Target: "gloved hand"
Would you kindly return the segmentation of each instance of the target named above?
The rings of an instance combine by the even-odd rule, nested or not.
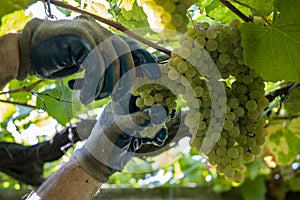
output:
[[[22,32],[20,39],[20,46],[21,62],[20,71],[18,77],[20,79],[24,78],[30,73],[42,78],[54,79],[68,76],[80,71],[85,70],[85,78],[74,83],[81,86],[81,91],[80,98],[82,103],[87,104],[94,100],[102,99],[108,96],[112,93],[114,87],[121,77],[131,69],[133,72],[134,67],[145,63],[149,63],[144,68],[143,73],[147,75],[151,78],[159,76],[159,71],[157,65],[150,65],[156,63],[150,54],[135,43],[126,38],[114,34],[101,26],[97,22],[86,16],[81,16],[72,20],[68,20],[50,21],[38,19],[33,19],[27,24]],[[123,88],[128,88],[132,80],[125,80],[121,83]],[[134,72],[127,78],[130,79],[137,74]]]
[[[151,144],[159,146],[163,144],[167,137],[167,129],[161,128],[153,139],[145,138],[138,138],[138,131],[145,129],[145,127],[154,122],[160,123],[161,119],[155,118],[158,116],[163,116],[165,111],[154,107],[128,115],[120,115],[114,111],[113,102],[110,102],[105,108],[100,118],[97,122],[83,147],[75,151],[74,155],[75,157],[86,171],[93,177],[103,183],[107,181],[108,179],[114,172],[122,170],[124,166],[141,146],[145,144]]]

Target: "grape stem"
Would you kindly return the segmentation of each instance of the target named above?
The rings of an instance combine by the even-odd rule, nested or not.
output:
[[[248,17],[244,14],[232,4],[229,1],[225,0],[219,0],[220,2],[234,13],[238,16],[244,21],[247,22],[251,22],[252,20],[252,19]]]
[[[281,96],[288,96],[288,95],[292,88],[293,89],[300,86],[300,84],[298,83],[294,83],[290,84],[281,88],[277,89],[266,94],[265,97],[270,101],[268,102],[272,102],[276,97]]]
[[[117,29],[131,37],[155,49],[168,55],[171,55],[171,51],[154,43],[135,33],[127,28],[121,24],[117,22],[110,20],[104,18],[94,14],[78,8],[72,6],[64,3],[60,1],[55,0],[51,0],[51,3],[60,7],[76,12],[81,14],[85,14],[90,16],[99,21]]]

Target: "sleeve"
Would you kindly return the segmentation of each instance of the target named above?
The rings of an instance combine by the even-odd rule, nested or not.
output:
[[[19,34],[17,33],[10,33],[0,37],[0,75],[1,73],[0,80],[0,89],[1,89],[11,80],[16,78],[18,74],[19,68]]]

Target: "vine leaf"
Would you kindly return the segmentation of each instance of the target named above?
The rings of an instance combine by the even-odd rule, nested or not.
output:
[[[224,23],[228,23],[232,20],[237,18],[237,15],[230,10],[219,1],[221,0],[212,0],[209,5],[204,5],[206,13],[208,14],[208,16],[218,21],[220,21]],[[239,0],[239,2],[243,3],[253,8],[254,8],[262,14],[266,16],[270,15],[273,10],[273,0],[258,0],[260,1],[254,0]],[[251,11],[247,8],[234,2],[235,1],[228,1],[231,3],[245,15],[248,16],[252,15]],[[201,4],[198,5],[202,10],[203,8],[202,4],[204,3],[201,0]]]
[[[210,17],[215,20],[220,21],[223,23],[227,23],[231,21],[232,20],[237,18],[237,15],[235,14],[221,3],[219,0],[213,0],[210,4],[205,7],[206,12],[208,15]],[[239,5],[235,5],[241,12],[247,15],[251,14],[250,13],[250,11],[246,8]]]
[[[287,80],[298,82],[300,81],[300,27],[300,15],[299,11],[300,7],[300,1],[287,0],[285,1],[275,0],[274,5],[275,9],[274,14],[274,18],[272,26],[265,27],[249,23],[247,24],[243,24],[242,31],[242,43],[244,50],[245,63],[252,68],[266,80],[270,81]]]
[[[63,98],[62,88],[61,86],[57,86],[57,87],[53,89],[49,89],[43,92],[43,94],[38,94],[38,96],[36,104],[38,106],[43,110],[47,112],[50,116],[57,120],[60,124],[64,125],[68,123],[69,121],[66,111],[66,103],[63,101],[62,96]],[[69,88],[65,87],[66,95],[66,96],[68,100],[72,99],[72,92]],[[72,111],[72,103],[67,103],[68,108],[69,106],[69,111]],[[70,114],[72,119],[73,114],[72,112]]]
[[[269,127],[266,128],[266,133],[268,136],[266,139],[266,146],[269,150],[275,157],[278,164],[281,164],[286,165],[290,164],[294,161],[297,154],[299,154],[300,138],[300,119],[294,119],[286,126],[282,124],[273,125]]]
[[[262,14],[266,16],[270,15],[273,10],[273,0],[239,0],[239,2],[241,2],[250,6],[253,8],[254,8]]]

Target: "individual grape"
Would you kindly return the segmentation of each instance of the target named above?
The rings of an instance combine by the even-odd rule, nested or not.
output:
[[[227,52],[227,51],[229,47],[227,46],[229,46],[227,42],[225,41],[223,41],[219,43],[218,48],[219,49],[217,49],[219,53],[223,53]]]
[[[261,151],[261,150],[260,146],[255,146],[251,148],[251,153],[253,153],[255,155],[259,154]]]
[[[240,94],[238,95],[238,99],[240,103],[241,104],[245,104],[248,100],[248,96],[244,94]]]
[[[205,38],[203,37],[197,37],[196,40],[197,44],[201,46],[201,47],[205,47],[207,42]]]
[[[159,93],[158,93],[154,95],[154,98],[155,102],[159,103],[163,101],[163,95]]]
[[[256,141],[254,137],[246,137],[245,144],[246,146],[251,148],[255,146],[256,146]]]
[[[235,49],[233,53],[234,56],[238,58],[242,58],[243,56],[243,49],[240,47],[239,47]]]
[[[231,164],[232,160],[228,157],[227,156],[223,156],[222,159],[222,164],[226,166]]]
[[[193,40],[192,40],[188,38],[189,39],[183,40],[183,41],[181,45],[181,46],[186,48],[190,50],[192,50],[194,46],[193,44]]]
[[[238,159],[233,159],[231,165],[234,169],[236,169],[240,168],[243,164],[241,159],[237,158]]]
[[[253,161],[255,157],[252,153],[248,152],[246,152],[245,154],[244,152],[243,159],[246,163],[249,163]]]
[[[221,164],[220,164],[218,165],[217,166],[217,171],[220,173],[224,173],[225,166]]]
[[[136,100],[136,105],[138,108],[142,108],[145,107],[144,100],[140,97],[139,96]]]
[[[206,122],[203,121],[199,121],[198,126],[198,130],[204,130],[205,129],[207,125],[206,126]]]
[[[245,136],[240,134],[240,136],[239,134],[236,138],[236,140],[239,144],[243,144],[245,141]]]
[[[236,98],[230,98],[228,102],[229,106],[233,109],[237,108],[239,105],[239,100]]]
[[[224,121],[223,127],[225,130],[229,130],[233,128],[233,124],[234,125],[232,121],[227,119],[227,120]]]
[[[240,107],[235,108],[233,112],[235,113],[237,117],[243,117],[245,115],[245,111],[242,107],[238,106]]]
[[[238,158],[239,154],[239,153],[238,149],[234,147],[230,147],[227,151],[227,156],[232,159],[234,159]]]
[[[163,5],[164,11],[165,9],[167,13],[173,13],[175,11],[176,7],[176,6],[173,1],[169,0],[167,2],[166,0],[164,4]]]
[[[257,109],[257,105],[256,101],[251,99],[252,100],[247,101],[246,104],[246,108],[250,111],[255,111]]]
[[[178,55],[184,59],[187,59],[191,54],[191,52],[188,48],[184,47],[183,48],[179,48],[177,52],[175,52],[179,54]]]
[[[164,12],[161,16],[161,22],[164,24],[169,24],[172,20],[172,15],[170,13],[166,12]]]
[[[190,66],[186,72],[185,71],[185,76],[188,78],[192,79],[193,77],[197,75],[197,71],[193,68],[191,67]]]
[[[201,97],[203,95],[204,91],[203,87],[201,86],[197,86],[193,88],[193,89],[195,93],[196,97]]]
[[[237,118],[235,113],[233,112],[227,112],[226,115],[226,119],[233,121],[237,120],[235,119]]]
[[[237,183],[239,183],[243,182],[243,181],[245,177],[243,173],[238,171],[236,171],[236,172],[232,178],[233,181]]]
[[[234,126],[229,130],[228,131],[230,137],[234,137],[234,138],[239,136],[240,132],[239,128],[240,127]]]
[[[218,147],[216,150],[216,154],[221,157],[224,156],[226,156],[227,150],[227,148],[223,146],[224,147]]]
[[[216,164],[214,165],[220,165],[222,161],[222,158],[218,156],[214,155],[216,156],[209,157],[209,162],[214,163]]]
[[[220,53],[218,60],[219,60],[221,64],[225,65],[229,63],[230,61],[230,55],[226,53],[222,53],[221,55]]]
[[[217,36],[217,30],[216,32],[215,28],[212,27],[210,28],[211,27],[207,28],[206,35],[207,38],[211,40],[214,40]]]
[[[206,42],[206,46],[207,50],[212,51],[213,51],[217,50],[218,46],[218,45],[217,41],[213,40],[209,40]]]
[[[197,59],[198,58],[200,58],[202,54],[202,52],[201,54],[202,50],[195,47],[193,48],[192,48],[191,52],[191,56]]]
[[[184,61],[180,61],[177,65],[177,71],[180,73],[185,73],[188,69],[188,64]]]
[[[257,110],[253,110],[255,111],[248,111],[247,116],[250,118],[248,119],[257,120],[258,119],[260,112]]]
[[[241,165],[238,169],[237,167],[237,171],[242,172],[240,173],[245,173],[246,171],[246,166],[245,165]]]
[[[154,103],[155,102],[153,97],[150,95],[148,95],[148,96],[144,98],[144,102],[145,106],[152,106]]]
[[[230,166],[225,166],[224,170],[223,171],[225,177],[233,177],[235,175],[236,171]]]
[[[179,73],[175,70],[171,69],[168,73],[168,76],[170,80],[175,80],[179,77]]]
[[[226,138],[222,137],[221,136],[217,142],[217,145],[221,147],[225,147],[227,143],[227,142]]]
[[[269,100],[265,97],[260,97],[262,98],[258,99],[258,106],[263,109],[268,107],[269,103]]]

